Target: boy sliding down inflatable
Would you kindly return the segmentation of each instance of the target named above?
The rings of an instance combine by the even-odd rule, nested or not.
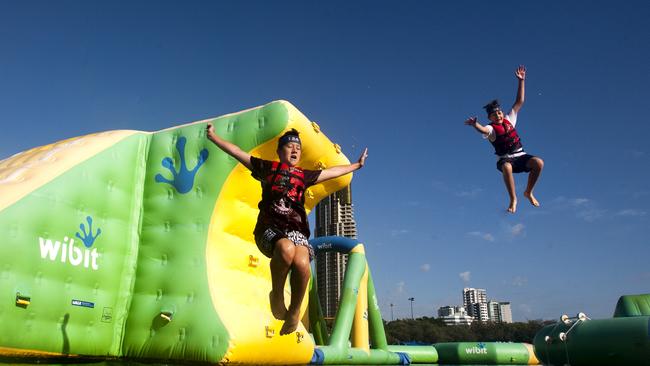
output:
[[[533,190],[544,164],[542,159],[526,153],[515,128],[518,113],[524,102],[524,84],[526,73],[526,68],[522,65],[517,68],[515,74],[518,79],[518,91],[516,100],[510,112],[505,117],[497,100],[494,100],[485,106],[490,123],[484,126],[478,121],[476,116],[466,119],[465,124],[473,127],[492,143],[495,149],[495,153],[498,157],[497,169],[502,172],[505,185],[510,198],[510,203],[507,211],[513,214],[516,210],[517,202],[513,173],[529,172],[528,181],[524,196],[530,201],[533,206],[538,207],[539,203],[533,195]]]
[[[300,309],[310,277],[310,262],[313,258],[313,249],[308,242],[310,232],[304,205],[304,192],[309,186],[350,173],[363,167],[367,154],[366,148],[356,163],[319,170],[306,170],[297,166],[301,157],[301,142],[298,131],[293,129],[285,133],[278,141],[277,154],[280,162],[263,160],[252,156],[233,144],[216,135],[210,122],[207,126],[207,137],[222,150],[235,158],[251,171],[253,177],[262,183],[262,198],[258,205],[260,211],[254,231],[255,241],[260,251],[266,256],[271,258],[270,265],[272,281],[272,289],[269,295],[272,314],[278,319],[285,321],[280,331],[281,335],[290,334],[296,330],[300,320]],[[291,299],[288,311],[284,304],[284,286],[290,269],[292,273],[290,281],[291,287]]]

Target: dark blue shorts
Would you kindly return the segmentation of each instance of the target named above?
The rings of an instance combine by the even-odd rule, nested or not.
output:
[[[499,171],[502,171],[502,167],[505,162],[512,164],[513,173],[530,172],[531,169],[526,165],[530,159],[536,157],[533,155],[525,154],[520,156],[512,158],[503,158],[499,159],[496,166]]]

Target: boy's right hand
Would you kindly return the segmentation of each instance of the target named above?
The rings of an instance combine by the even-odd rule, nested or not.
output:
[[[475,126],[477,122],[477,118],[478,117],[474,116],[472,117],[471,117],[466,120],[465,120],[464,124],[467,125],[471,126]]]
[[[208,123],[206,127],[207,136],[210,137],[208,136],[214,135],[214,125],[213,127],[212,123]]]

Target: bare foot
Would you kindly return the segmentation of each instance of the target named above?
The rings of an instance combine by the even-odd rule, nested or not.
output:
[[[536,199],[532,193],[533,192],[524,192],[524,196],[529,199],[530,202],[533,206],[538,207],[540,206],[539,202]]]
[[[295,332],[297,328],[300,321],[299,315],[299,310],[294,313],[296,314],[291,313],[287,313],[287,315],[284,323],[280,331],[280,335],[286,335]]]
[[[515,213],[516,211],[517,204],[517,200],[516,199],[511,201],[509,206],[507,210],[510,213]]]
[[[284,299],[283,292],[276,296],[273,290],[269,294],[269,299],[270,303],[271,311],[274,317],[279,320],[283,320],[286,316],[287,310],[284,303]]]

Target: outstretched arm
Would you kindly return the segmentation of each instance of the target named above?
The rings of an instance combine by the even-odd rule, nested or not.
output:
[[[517,77],[518,81],[518,90],[516,99],[514,104],[512,108],[517,114],[522,106],[523,106],[525,97],[525,85],[526,70],[524,66],[520,65],[515,72],[515,76]]]
[[[253,168],[250,161],[251,155],[247,153],[242,150],[236,145],[219,137],[214,130],[214,126],[209,122],[206,129],[207,133],[207,138],[210,140],[222,150],[232,156],[240,162],[250,170]]]
[[[467,119],[464,123],[467,125],[474,127],[478,132],[484,134],[482,135],[487,135],[490,133],[490,129],[489,129],[478,122],[478,120],[476,116]]]
[[[357,162],[347,165],[336,166],[329,168],[323,169],[315,183],[319,183],[328,180],[339,177],[346,174],[350,173],[363,167],[366,159],[368,155],[367,150],[369,149],[365,148]]]

